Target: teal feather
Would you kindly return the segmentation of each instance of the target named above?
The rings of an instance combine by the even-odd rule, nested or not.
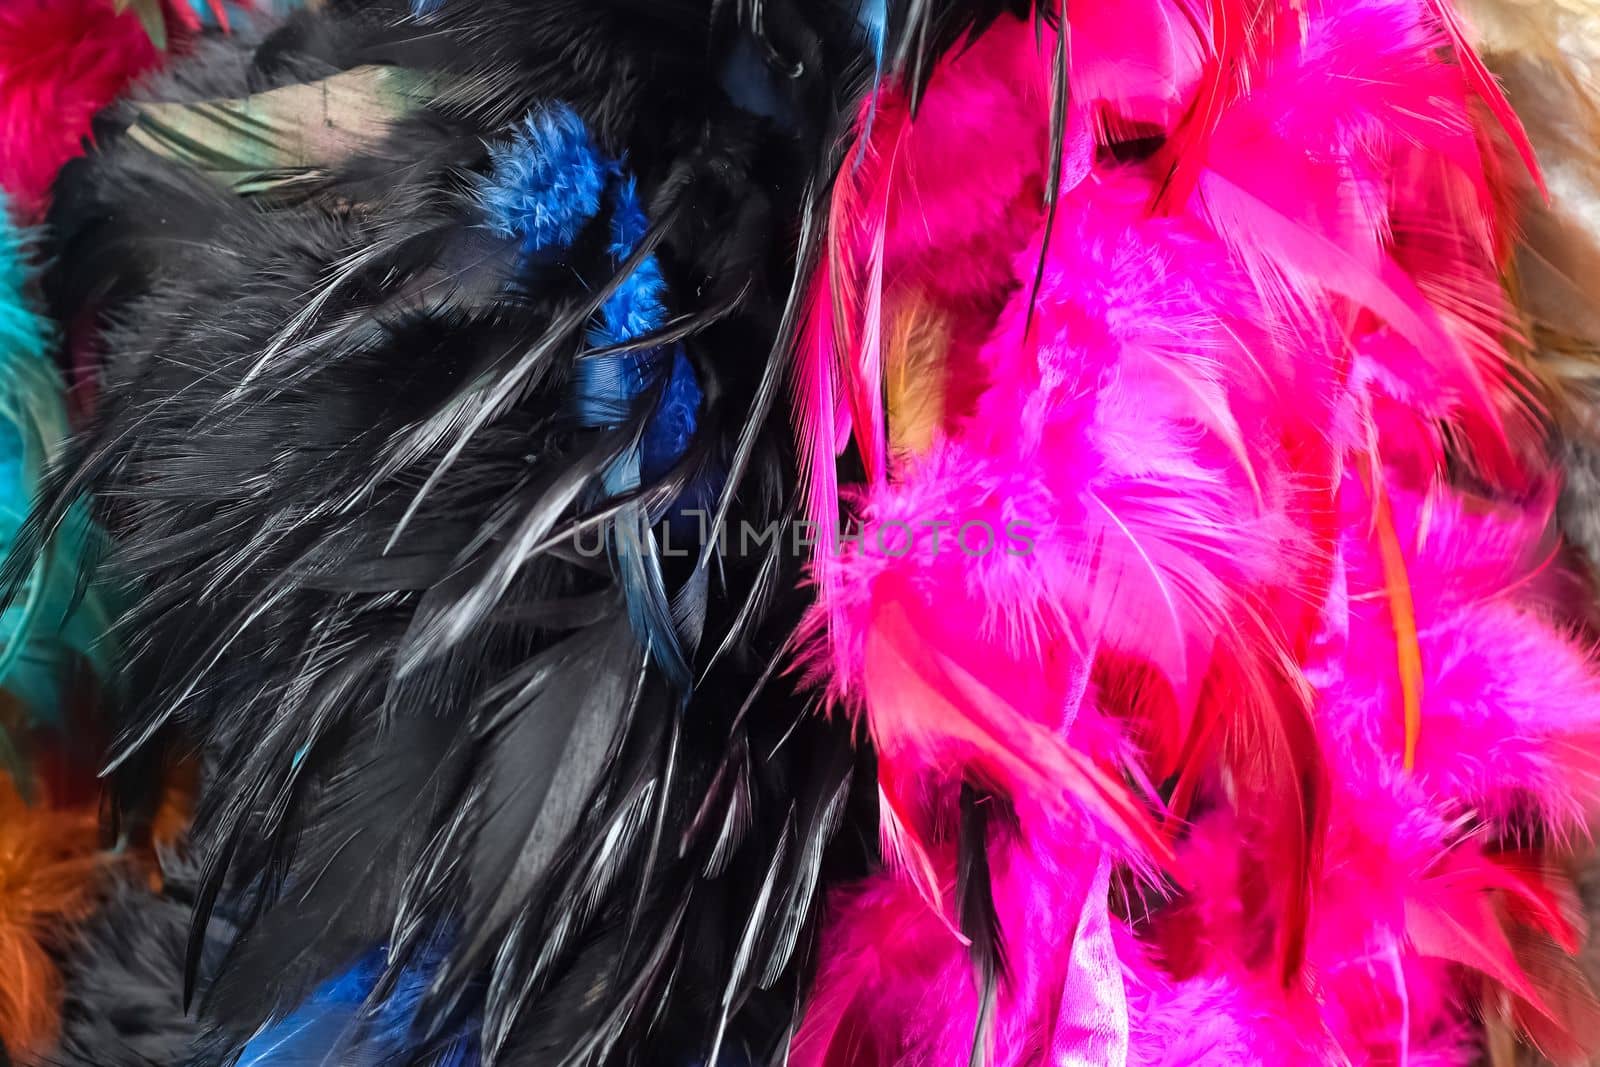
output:
[[[109,677],[108,650],[103,640],[109,622],[101,597],[93,590],[80,597],[81,580],[88,555],[97,536],[86,509],[80,506],[72,513],[0,618],[0,687],[19,699],[35,723],[58,725],[62,720],[63,689],[77,663],[85,660],[100,678]],[[62,383],[49,354],[54,338],[50,324],[30,307],[27,284],[30,269],[28,240],[11,222],[0,193],[0,550],[9,551],[23,524],[50,459],[68,433]],[[8,740],[0,742],[12,762],[16,759]]]

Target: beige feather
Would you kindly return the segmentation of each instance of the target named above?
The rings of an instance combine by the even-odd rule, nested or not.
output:
[[[1528,186],[1522,207],[1523,236],[1517,255],[1517,295],[1535,330],[1535,339],[1545,376],[1561,387],[1600,388],[1600,0],[1463,0],[1461,7],[1475,25],[1484,57],[1503,83],[1534,144],[1552,195],[1545,206]]]
[[[1591,562],[1600,562],[1600,0],[1456,0],[1477,33],[1479,49],[1504,86],[1533,143],[1551,194],[1548,205],[1527,185],[1522,191],[1521,230],[1510,287],[1530,331],[1532,369],[1546,387],[1555,417],[1566,478],[1560,515],[1568,536],[1585,550]],[[1514,1030],[1503,1014],[1486,1010],[1484,1055],[1491,1067],[1547,1063],[1529,1047],[1513,1055]],[[1587,850],[1567,859],[1581,874],[1578,880],[1592,932],[1600,909],[1600,865]],[[1600,985],[1600,944],[1592,936],[1579,961],[1591,987]]]
[[[885,349],[885,379],[888,432],[891,451],[897,459],[921,454],[931,446],[945,416],[945,363],[948,346],[948,326],[941,314],[919,298],[913,297],[898,302],[892,313]]]
[[[1592,563],[1600,563],[1600,0],[1457,0],[1474,27],[1485,60],[1501,80],[1535,147],[1551,193],[1548,205],[1528,186],[1522,190],[1521,231],[1510,284],[1531,338],[1530,368],[1543,385],[1557,424],[1559,449],[1566,475],[1561,518],[1569,537],[1584,549]]]

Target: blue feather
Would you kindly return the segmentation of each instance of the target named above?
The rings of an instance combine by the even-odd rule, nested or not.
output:
[[[445,957],[444,945],[435,943],[405,969],[386,998],[369,1004],[385,969],[386,949],[375,949],[348,970],[325,983],[291,1014],[259,1031],[244,1048],[236,1067],[376,1067],[397,1062],[413,1062],[419,1050],[413,1045],[413,1025],[431,979]],[[475,1024],[467,1023],[426,1061],[430,1067],[474,1067],[479,1060]]]
[[[507,144],[490,147],[491,172],[478,186],[478,199],[489,228],[502,236],[519,239],[525,256],[570,246],[584,226],[600,209],[602,196],[614,168],[601,158],[582,119],[569,107],[556,103],[528,115]]]
[[[644,478],[660,477],[684,455],[698,416],[700,389],[692,367],[677,346],[634,350],[610,356],[586,358],[580,366],[577,399],[580,415],[595,425],[615,424],[632,412],[640,397],[669,377],[636,446],[607,473],[606,490],[615,496],[638,488]],[[633,509],[618,518],[618,528],[628,531],[612,540],[613,557],[623,586],[632,626],[670,681],[685,695],[693,681],[675,621],[673,607],[647,525],[662,518]],[[636,266],[602,307],[585,340],[595,349],[626,344],[659,329],[667,320],[666,285],[657,256],[647,255]],[[648,232],[649,224],[633,177],[620,171],[612,186],[609,254],[615,268],[627,261]],[[678,379],[671,412],[667,411],[667,393],[673,392],[673,379]]]
[[[618,164],[616,169],[620,177],[612,197],[612,216],[610,230],[611,241],[608,250],[615,263],[619,264],[627,258],[648,233],[649,224],[647,215],[638,195],[636,182],[633,176],[622,171],[622,164]]]
[[[299,0],[255,0],[248,7],[228,0],[226,13],[231,25],[237,25],[240,20],[247,22],[264,16],[273,17],[286,15],[301,5]],[[209,29],[218,29],[221,25],[211,0],[188,0],[188,5],[203,26]]]
[[[60,723],[62,688],[77,658],[84,657],[103,679],[110,680],[109,653],[102,641],[110,621],[97,593],[80,597],[80,578],[98,535],[83,504],[70,510],[61,529],[26,580],[17,598],[0,617],[0,685],[23,701],[34,721]],[[48,353],[54,338],[48,323],[34,312],[27,301],[28,250],[25,238],[8,220],[5,198],[0,193],[0,554],[8,552],[27,516],[47,462],[68,433],[62,384]]]
[[[578,404],[580,416],[590,425],[614,424],[631,411],[635,401],[665,375],[671,375],[641,438],[640,467],[645,478],[660,476],[683,456],[696,427],[701,391],[692,366],[677,346],[669,350],[658,348],[584,359],[579,368]],[[585,339],[594,349],[621,345],[657,330],[666,323],[665,284],[658,259],[652,254],[641,261],[603,305],[597,322],[589,330]],[[648,222],[632,175],[624,175],[616,182],[611,196],[610,255],[616,267],[627,261],[648,231]]]
[[[786,129],[796,129],[798,116],[794,104],[777,90],[773,71],[753,38],[748,35],[741,35],[730,50],[721,74],[721,86],[732,102],[745,111],[771,119]]]
[[[552,104],[527,116],[508,144],[491,147],[491,175],[479,186],[479,201],[487,225],[498,234],[518,239],[526,258],[569,247],[606,198],[610,208],[608,254],[615,269],[625,263],[648,233],[649,225],[633,176],[600,155],[581,118],[568,105]],[[584,426],[612,426],[626,419],[638,399],[666,374],[673,402],[662,401],[653,419],[668,418],[670,426],[644,435],[651,443],[641,466],[652,472],[664,471],[681,458],[694,431],[701,396],[692,366],[678,350],[649,349],[581,360],[573,404]],[[666,283],[656,256],[645,256],[604,303],[584,338],[595,349],[620,346],[662,328],[666,321]]]
[[[866,36],[874,56],[876,70],[881,75],[885,42],[887,31],[887,7],[886,0],[862,0],[857,16],[858,24],[862,29]]]
[[[601,320],[590,332],[589,343],[597,347],[622,344],[634,340],[660,328],[666,321],[665,295],[666,285],[656,256],[649,255],[626,277],[601,309]],[[619,267],[629,258],[648,232],[648,219],[639,200],[635,180],[631,175],[623,175],[615,185],[611,197],[610,243],[608,249],[614,266]]]
[[[641,440],[642,469],[645,479],[659,477],[686,452],[696,429],[703,394],[692,365],[680,349],[674,347],[670,376]]]
[[[874,57],[874,80],[857,152],[855,165],[859,166],[871,137],[872,129],[882,85],[885,41],[887,34],[887,0],[863,0],[857,14],[858,24],[866,36]]]
[[[487,224],[499,234],[518,239],[528,260],[567,249],[603,205],[609,209],[607,254],[614,271],[630,260],[650,230],[634,177],[625,171],[623,162],[602,158],[581,119],[569,107],[554,104],[529,115],[508,145],[491,149],[491,175],[478,191]],[[678,346],[659,346],[579,359],[570,404],[581,425],[594,428],[617,427],[632,418],[642,397],[659,392],[638,442],[606,471],[602,489],[611,498],[637,490],[645,479],[659,478],[683,457],[695,432],[703,396],[693,366]],[[618,514],[609,547],[635,632],[672,683],[684,694],[693,682],[649,525],[663,517],[633,506]],[[643,256],[602,305],[585,332],[585,343],[594,350],[624,346],[661,329],[667,323],[666,282],[658,258],[653,254]]]

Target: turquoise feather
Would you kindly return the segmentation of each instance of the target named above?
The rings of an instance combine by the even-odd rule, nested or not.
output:
[[[76,507],[0,618],[0,686],[20,700],[35,723],[58,724],[62,721],[63,689],[76,663],[84,659],[102,679],[108,675],[108,650],[102,640],[109,624],[101,599],[92,591],[80,599],[79,590],[86,557],[96,536],[85,507]],[[25,520],[47,464],[68,433],[62,383],[49,355],[54,336],[50,324],[32,310],[28,297],[29,249],[25,237],[12,224],[0,193],[0,550],[8,552]],[[0,743],[14,764],[16,758],[7,738]]]

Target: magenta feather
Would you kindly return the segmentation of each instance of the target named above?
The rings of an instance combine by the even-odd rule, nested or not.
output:
[[[1595,656],[1579,633],[1550,513],[1556,475],[1539,445],[1543,416],[1505,347],[1512,328],[1498,278],[1511,231],[1474,103],[1480,96],[1520,150],[1526,142],[1443,0],[1099,0],[1070,7],[1070,113],[1053,133],[1055,28],[1003,17],[938,61],[913,119],[890,77],[835,182],[824,261],[812,279],[798,400],[809,512],[820,525],[862,534],[816,555],[805,665],[830,701],[862,717],[879,758],[882,871],[835,896],[810,1012],[790,1051],[799,1065],[1037,1064],[1458,1064],[1473,1058],[1475,989],[1485,979],[1505,993],[1527,1034],[1556,1048],[1582,1044],[1567,952],[1576,946],[1559,879],[1506,843],[1566,840],[1600,807]],[[945,400],[931,439],[910,452],[888,449],[898,412],[882,403],[886,368],[908,358],[886,325],[914,312],[934,325],[940,360],[918,366]],[[1009,813],[974,847],[965,822],[976,794]],[[971,925],[973,869],[988,873],[994,930]],[[853,442],[865,484],[841,486],[835,464]],[[960,538],[976,528],[997,534],[981,551]]]

